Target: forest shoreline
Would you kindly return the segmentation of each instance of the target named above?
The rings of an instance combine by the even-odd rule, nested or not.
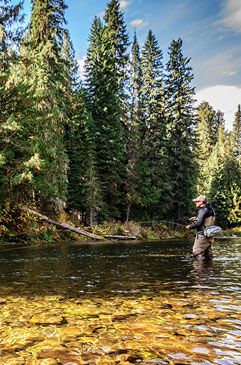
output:
[[[107,243],[118,241],[127,241],[131,242],[142,241],[149,241],[151,242],[163,240],[188,239],[194,238],[195,232],[185,231],[185,226],[174,222],[163,221],[137,222],[132,221],[128,222],[105,222],[102,224],[98,224],[91,226],[84,226],[77,217],[63,212],[54,217],[38,216],[33,215],[30,211],[19,210],[14,216],[5,217],[5,222],[2,221],[0,225],[0,246],[14,245],[21,246],[50,243],[75,242],[81,242],[90,244],[101,243]],[[220,238],[241,237],[241,227],[236,227],[223,230]],[[67,229],[70,227],[74,229]]]

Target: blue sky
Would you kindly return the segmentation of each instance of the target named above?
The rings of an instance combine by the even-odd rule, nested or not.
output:
[[[121,9],[124,13],[124,18],[131,42],[135,28],[140,46],[145,42],[149,29],[153,30],[164,56],[164,64],[168,59],[168,49],[173,39],[180,37],[183,41],[183,55],[191,59],[190,64],[193,68],[194,78],[194,85],[196,89],[196,97],[199,102],[206,100],[217,110],[218,109],[225,113],[226,128],[230,129],[234,118],[234,114],[237,110],[237,105],[241,103],[241,0],[126,0],[120,2]],[[66,14],[67,26],[69,30],[79,64],[81,69],[86,53],[90,29],[94,16],[102,16],[109,0],[66,0],[67,9]],[[30,0],[25,0],[25,10],[29,12]]]

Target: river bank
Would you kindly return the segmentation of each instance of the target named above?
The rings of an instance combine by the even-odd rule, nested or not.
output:
[[[56,216],[49,218],[45,216],[35,216],[30,212],[18,207],[14,210],[1,212],[0,219],[0,244],[15,242],[27,244],[59,242],[68,241],[86,241],[95,240],[108,241],[126,239],[141,240],[184,239],[192,238],[196,232],[186,231],[184,225],[169,221],[131,222],[105,222],[101,224],[91,226],[84,226],[78,218],[74,215],[68,214],[64,211]],[[241,236],[241,227],[223,230],[222,235],[224,237]]]

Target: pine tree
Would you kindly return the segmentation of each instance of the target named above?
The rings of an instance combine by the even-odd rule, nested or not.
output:
[[[204,102],[199,105],[197,112],[197,125],[196,130],[197,138],[196,142],[195,151],[196,161],[198,166],[197,189],[198,194],[204,194],[208,195],[210,186],[210,168],[211,168],[209,159],[214,148],[218,140],[218,130],[220,125],[224,126],[223,116],[221,112],[217,112],[206,102]]]
[[[211,179],[210,198],[215,209],[218,224],[219,224],[224,228],[239,224],[241,221],[241,171],[238,162],[233,157],[232,140],[225,130],[222,124],[219,128],[219,137],[214,150],[211,156],[212,169],[210,171]]]
[[[68,172],[68,183],[67,206],[69,210],[73,210],[81,212],[83,220],[86,220],[85,203],[86,197],[83,192],[84,186],[84,176],[86,173],[86,167],[88,159],[88,144],[87,142],[89,130],[89,115],[86,106],[86,93],[80,82],[78,75],[78,67],[72,43],[70,39],[69,32],[65,30],[61,53],[65,61],[64,65],[67,78],[63,89],[67,107],[66,112],[68,116],[68,123],[65,123],[65,144],[69,161]]]
[[[85,170],[82,179],[82,190],[83,208],[86,213],[86,217],[87,223],[91,226],[98,221],[98,214],[101,209],[103,203],[101,186],[97,170],[95,141],[94,134],[94,125],[93,120],[91,116],[89,116],[86,127],[85,144],[86,147],[84,152],[86,155],[85,163],[84,164]]]
[[[20,13],[23,7],[24,0],[20,1],[15,5],[10,5],[12,0],[2,0],[0,7],[0,45],[1,55],[4,51],[6,55],[6,53],[14,43],[18,44],[22,37],[23,30],[20,26],[24,19],[24,15]]]
[[[109,38],[111,47],[110,49],[112,53],[114,61],[114,65],[117,73],[118,81],[120,88],[120,92],[123,97],[125,83],[127,75],[126,74],[126,68],[128,63],[129,57],[127,53],[128,47],[130,45],[126,28],[124,21],[124,14],[120,10],[120,4],[118,0],[112,0],[107,4],[107,8],[104,15],[104,22],[105,20],[107,34]]]
[[[99,18],[96,17],[93,22],[89,39],[89,46],[87,54],[86,69],[86,75],[89,103],[94,125],[96,157],[96,166],[98,175],[102,185],[102,191],[103,203],[101,212],[99,213],[99,217],[105,218],[109,217],[116,218],[120,217],[120,208],[123,203],[123,189],[126,171],[125,165],[126,161],[124,144],[123,131],[121,120],[121,111],[119,101],[119,89],[117,72],[115,66],[115,60],[111,49],[111,45],[108,33],[106,27],[104,27]]]
[[[65,82],[62,87],[64,92],[65,99],[65,103],[67,106],[67,113],[70,121],[76,120],[77,116],[76,115],[78,102],[80,94],[82,95],[81,90],[82,86],[78,74],[78,64],[75,55],[75,53],[71,39],[68,31],[64,29],[63,42],[61,48],[61,55],[63,58],[64,64]],[[67,128],[68,130],[68,125]]]
[[[234,158],[235,158],[239,161],[240,167],[241,165],[241,157],[240,159],[241,153],[241,108],[239,103],[237,111],[235,115],[235,119],[233,125],[233,127],[231,135],[233,148]]]
[[[17,123],[11,123],[9,120],[19,104],[19,100],[16,96],[16,90],[9,86],[10,72],[12,66],[17,62],[18,58],[17,52],[14,50],[21,38],[22,34],[22,30],[19,26],[23,20],[23,16],[21,12],[23,1],[20,2],[16,5],[8,5],[12,2],[5,0],[0,5],[0,106],[0,171],[0,182],[1,186],[0,195],[0,203],[4,203],[6,200],[10,201],[14,201],[13,191],[11,179],[13,173],[14,153],[14,139],[17,132]]]
[[[52,203],[55,208],[61,209],[66,199],[67,174],[68,162],[64,144],[65,124],[68,119],[66,112],[66,106],[64,94],[64,87],[67,76],[65,72],[64,61],[61,55],[61,48],[63,40],[64,30],[61,25],[65,24],[64,13],[66,6],[62,0],[32,1],[33,6],[29,31],[21,46],[18,64],[11,69],[11,87],[17,89],[22,101],[19,106],[9,119],[8,123],[17,130],[13,144],[16,146],[13,151],[15,170],[11,177],[11,183],[15,186],[22,201],[32,198],[44,206],[48,201],[48,207]]]
[[[129,116],[125,132],[126,132],[127,165],[127,178],[126,182],[127,200],[128,207],[127,214],[127,222],[129,219],[130,211],[131,207],[137,205],[137,190],[139,183],[138,169],[138,165],[140,150],[140,130],[139,126],[140,124],[141,110],[140,103],[142,76],[141,69],[141,65],[140,50],[136,35],[136,31],[134,34],[133,42],[131,50],[130,65],[130,78],[128,86],[129,96]]]
[[[194,128],[195,124],[193,104],[194,100],[194,88],[191,84],[193,77],[191,65],[189,65],[190,59],[183,56],[182,49],[182,41],[179,37],[177,41],[173,40],[169,48],[169,60],[166,69],[167,73],[166,80],[166,89],[168,100],[168,154],[169,161],[168,165],[171,169],[170,181],[172,181],[172,210],[171,214],[174,218],[179,219],[188,214],[190,203],[194,193],[195,177],[195,168],[193,151],[194,143]]]
[[[166,125],[165,112],[166,104],[163,85],[163,67],[162,60],[163,56],[153,32],[149,31],[147,38],[142,51],[141,65],[142,73],[142,84],[140,100],[141,107],[140,130],[140,147],[139,170],[140,177],[139,194],[139,201],[141,208],[145,207],[146,212],[148,217],[153,219],[155,214],[163,215],[166,210],[166,205],[168,201],[168,169],[166,169],[165,157],[166,139]]]

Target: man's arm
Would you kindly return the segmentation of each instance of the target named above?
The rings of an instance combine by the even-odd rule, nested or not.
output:
[[[200,209],[197,217],[196,223],[192,224],[193,225],[186,226],[186,229],[196,229],[201,228],[204,223],[205,216],[206,210],[204,209]]]

